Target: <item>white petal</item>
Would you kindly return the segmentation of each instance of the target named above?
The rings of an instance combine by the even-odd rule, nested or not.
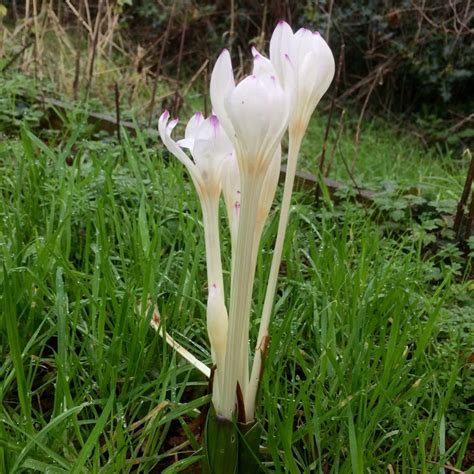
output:
[[[186,139],[181,139],[176,142],[181,148],[186,148],[190,150],[194,147],[194,142],[195,142],[194,138],[192,139],[188,139],[184,138]]]
[[[192,151],[193,157],[204,178],[215,185],[218,183],[220,188],[222,166],[225,159],[233,150],[231,143],[221,126],[217,116],[213,115],[201,123],[196,133],[196,137]]]
[[[285,83],[284,74],[284,67],[283,63],[285,55],[289,55],[291,59],[291,44],[293,37],[293,32],[290,26],[285,21],[280,21],[277,25],[272,35],[270,42],[270,59],[274,66],[280,80],[283,84]]]
[[[319,97],[322,97],[328,89],[334,77],[335,71],[335,64],[334,57],[330,48],[324,39],[319,35],[319,34],[315,35],[317,42],[317,57],[319,73],[319,83],[318,90]]]
[[[311,52],[315,52],[317,49],[317,45],[316,34],[309,30],[304,28],[300,28],[295,34],[293,40],[293,49],[291,52],[292,56],[292,60],[299,64],[303,61],[307,53]]]
[[[272,63],[269,59],[265,57],[256,50],[256,48],[252,47],[252,52],[254,60],[253,63],[253,67],[252,74],[258,76],[268,75],[269,76],[277,76],[275,69]]]
[[[212,107],[214,112],[218,117],[224,129],[231,139],[234,133],[234,132],[231,124],[227,116],[224,104],[226,96],[235,88],[235,82],[232,69],[232,65],[230,55],[228,50],[224,49],[218,58],[212,72],[210,83],[210,94]]]
[[[299,81],[297,107],[301,113],[305,113],[307,121],[322,97],[329,87],[334,76],[335,66],[334,59],[331,51],[322,38],[317,50],[307,53],[304,59],[300,64],[298,77]]]
[[[204,121],[204,117],[202,113],[200,112],[196,112],[189,121],[186,127],[185,134],[185,139],[187,140],[191,140],[195,138],[197,130],[198,130],[200,124]]]
[[[256,76],[249,76],[240,82],[228,98],[225,105],[227,112],[235,130],[236,138],[241,146],[245,145],[244,153],[253,157],[257,155],[262,142],[262,138],[265,134],[268,126],[266,120],[270,106],[270,101],[266,93],[262,88]]]
[[[235,131],[235,138],[238,157],[240,161],[240,166],[245,166],[246,170],[256,170],[260,165],[265,165],[260,171],[265,171],[287,125],[289,108],[288,99],[275,77],[269,78],[265,77],[249,76],[242,81],[229,96],[225,105]]]
[[[192,177],[199,192],[198,184],[202,181],[193,162],[191,160],[171,137],[171,133],[178,121],[176,119],[168,123],[169,117],[169,112],[165,111],[159,118],[159,133],[162,140],[167,149],[180,161],[185,165]]]
[[[207,120],[212,128],[212,136],[210,137],[214,151],[214,155],[220,159],[228,155],[233,152],[233,147],[231,142],[224,130],[217,116],[211,115]],[[201,138],[200,130],[197,138]]]

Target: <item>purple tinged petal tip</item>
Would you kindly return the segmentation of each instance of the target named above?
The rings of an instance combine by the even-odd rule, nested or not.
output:
[[[217,116],[215,115],[211,115],[209,118],[209,120],[211,124],[214,128],[217,128],[219,125],[219,120]]]
[[[253,46],[252,45],[251,51],[254,58],[254,59],[258,59],[260,56],[261,58],[261,56],[257,49]]]

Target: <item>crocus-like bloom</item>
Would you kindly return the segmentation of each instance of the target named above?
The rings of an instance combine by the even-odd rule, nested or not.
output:
[[[252,290],[254,278],[257,252],[264,221],[268,213],[276,188],[280,158],[279,148],[282,136],[288,126],[290,99],[272,70],[249,76],[236,85],[234,80],[229,52],[225,49],[219,57],[212,72],[210,90],[212,106],[234,146],[236,163],[229,160],[229,167],[238,166],[239,180],[233,179],[228,191],[224,188],[227,203],[233,243],[233,252],[229,320],[222,398],[216,408],[217,414],[230,420],[235,407],[237,386],[244,396],[249,382],[248,353],[248,337]],[[245,412],[238,415],[245,418]]]
[[[290,129],[295,126],[303,128],[303,133],[306,128],[312,113],[331,83],[335,73],[335,64],[333,55],[328,45],[318,32],[313,32],[302,27],[295,34],[285,21],[280,21],[275,29],[270,42],[270,59],[283,86],[288,93],[292,95],[292,113],[290,119]],[[288,68],[288,60],[292,67]]]
[[[214,114],[205,120],[200,111],[194,115],[187,124],[185,132],[185,138],[176,142],[171,137],[171,133],[179,121],[176,119],[169,122],[169,114],[166,110],[159,119],[159,132],[163,142],[170,152],[174,155],[185,165],[193,180],[201,200],[210,197],[219,197],[221,189],[221,177],[223,164],[227,156],[231,154],[233,150],[232,145],[221,126],[218,118]],[[183,148],[190,150],[193,160],[184,152]]]
[[[238,472],[256,472],[259,468],[252,459],[258,456],[258,428],[254,422],[256,399],[268,338],[268,330],[280,265],[299,150],[312,112],[329,86],[334,74],[334,61],[331,51],[319,34],[303,29],[293,32],[288,24],[280,21],[273,34],[270,45],[270,60],[253,48],[254,65],[252,74],[236,85],[228,50],[224,50],[218,58],[211,76],[210,93],[214,115],[207,119],[197,113],[187,125],[184,139],[176,142],[170,137],[176,121],[169,122],[169,113],[162,114],[159,125],[160,135],[167,148],[186,166],[197,189],[203,210],[208,278],[207,323],[214,369],[212,405],[206,427],[206,456],[209,470],[221,474]],[[276,240],[251,373],[249,373],[249,325],[256,263],[262,232],[272,204],[279,178],[281,161],[281,139],[289,125],[288,163]],[[232,246],[231,281],[229,312],[225,304],[219,237],[218,205],[221,189],[226,203]],[[181,351],[196,366],[200,366],[187,353]],[[239,449],[242,436],[245,449]],[[185,151],[190,150],[192,160]]]
[[[240,169],[244,174],[256,172],[261,175],[265,175],[272,158],[288,125],[289,105],[289,98],[281,86],[275,74],[254,74],[245,78],[236,86],[234,80],[229,52],[225,49],[219,57],[213,70],[210,89],[212,106],[232,142],[235,148]]]
[[[222,182],[223,167],[233,152],[232,145],[221,126],[217,117],[213,114],[205,120],[201,113],[196,113],[187,124],[185,132],[185,138],[176,142],[171,137],[171,133],[177,123],[177,119],[169,122],[169,114],[166,110],[159,119],[159,132],[163,142],[170,152],[178,158],[186,167],[192,178],[200,199],[203,215],[209,293],[207,307],[207,324],[213,362],[217,367],[215,378],[216,389],[213,394],[217,398],[220,391],[219,387],[222,383],[222,376],[227,334],[228,317],[225,305],[219,233],[218,211]],[[191,152],[192,160],[183,149],[187,149]]]
[[[319,101],[328,88],[334,76],[335,66],[333,55],[328,45],[319,34],[303,28],[294,33],[288,24],[281,20],[275,29],[270,42],[270,59],[266,58],[253,48],[254,64],[254,74],[258,76],[272,74],[274,70],[291,102],[289,124],[289,147],[286,176],[277,235],[261,320],[255,355],[245,402],[249,417],[253,415],[262,364],[262,354],[268,334],[268,329],[274,298],[288,220],[290,203],[296,169],[297,161],[302,139],[312,114]]]

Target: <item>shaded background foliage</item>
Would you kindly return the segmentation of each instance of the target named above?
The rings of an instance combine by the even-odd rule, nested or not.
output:
[[[224,44],[232,49],[235,59],[241,62],[249,44],[263,47],[278,19],[286,19],[295,27],[303,26],[319,30],[327,38],[337,57],[342,44],[345,44],[343,83],[340,90],[343,97],[352,97],[364,101],[369,94],[372,102],[384,110],[399,112],[414,111],[427,104],[437,106],[440,114],[446,106],[468,110],[469,92],[473,88],[474,54],[472,39],[473,30],[472,19],[474,11],[469,1],[379,0],[340,1],[325,0],[304,2],[292,0],[279,0],[262,2],[221,0],[216,2],[135,0],[125,7],[124,24],[129,25],[129,40],[149,43],[163,38],[167,25],[171,22],[166,51],[167,71],[171,74],[181,39],[185,34],[183,55],[189,68],[194,69],[206,58],[213,57]]]
[[[242,0],[35,0],[39,11],[45,3],[52,6],[63,24],[67,24],[72,32],[81,28],[68,3],[80,11],[86,3],[92,22],[99,12],[113,11],[118,17],[118,33],[127,51],[139,51],[132,62],[136,69],[170,84],[177,84],[192,77],[201,67],[205,84],[215,57],[224,46],[230,49],[239,75],[249,70],[249,44],[265,51],[274,26],[279,19],[285,19],[295,28],[303,26],[319,30],[328,41],[342,66],[340,83],[337,88],[337,105],[352,103],[364,112],[368,110],[402,120],[411,114],[440,141],[452,140],[454,133],[465,147],[472,138],[474,117],[472,91],[474,87],[473,10],[471,0],[305,0],[266,0],[259,2]],[[8,10],[8,18],[13,23],[24,16],[29,1],[9,0],[4,3]],[[180,102],[176,100],[172,109],[179,110]],[[106,29],[108,24],[103,23],[101,28]]]

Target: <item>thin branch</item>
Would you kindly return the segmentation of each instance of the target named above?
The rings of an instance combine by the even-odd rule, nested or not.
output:
[[[26,49],[30,47],[33,43],[34,42],[30,40],[22,47],[20,51],[16,53],[0,71],[2,73],[6,72],[15,62],[24,52]]]
[[[86,86],[85,93],[85,100],[87,100],[89,96],[89,93],[92,82],[95,62],[98,39],[100,28],[100,18],[102,14],[102,10],[103,0],[99,0],[98,9],[94,29],[91,58],[89,66],[88,79]]]
[[[474,156],[471,156],[470,164],[466,178],[462,194],[458,204],[454,222],[453,227],[454,233],[455,231],[456,239],[460,237],[461,228],[461,224],[464,216],[465,208],[467,203],[474,178]]]
[[[198,70],[191,79],[185,88],[182,95],[186,96],[190,89],[201,73],[205,70],[209,63],[209,59],[206,59],[199,69]]]
[[[339,87],[344,56],[345,44],[343,43],[341,47],[338,60],[337,71],[335,80],[334,84],[335,84],[333,93],[324,136],[321,154],[319,162],[319,169],[321,173],[323,173],[326,151],[329,133],[332,124],[332,120],[334,109],[335,109],[336,99]]]
[[[323,176],[327,178],[328,177],[334,161],[336,151],[337,151],[339,143],[344,127],[344,121],[346,110],[342,109],[339,120],[338,128],[335,140],[331,150],[331,154],[326,169],[323,173]]]
[[[155,71],[155,75],[152,89],[151,100],[149,106],[149,116],[148,125],[150,128],[153,115],[154,108],[155,104],[155,98],[158,84],[159,76],[162,64],[164,53],[168,38],[171,28],[172,21],[174,17],[176,2],[173,2],[172,7],[163,38],[163,41],[161,46],[160,53]]]

